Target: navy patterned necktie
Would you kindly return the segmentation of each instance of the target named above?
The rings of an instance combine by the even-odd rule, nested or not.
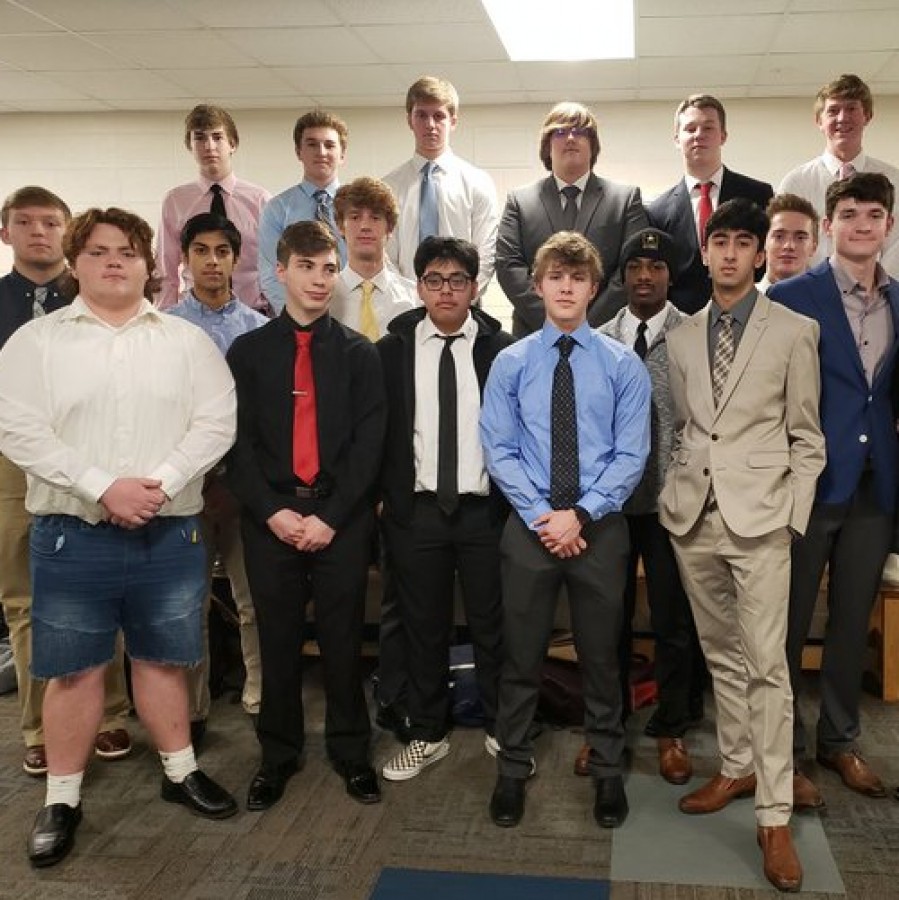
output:
[[[576,505],[580,495],[577,420],[574,378],[569,358],[576,342],[570,335],[562,335],[556,343],[559,351],[559,358],[554,371],[551,398],[551,430],[550,502],[553,509],[569,509]]]

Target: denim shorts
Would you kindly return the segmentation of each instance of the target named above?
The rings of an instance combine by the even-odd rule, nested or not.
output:
[[[196,516],[160,517],[133,531],[104,523],[91,525],[76,517],[64,515],[34,516],[30,537],[32,585],[32,675],[41,679],[65,676],[106,664],[113,658],[117,633],[124,632],[127,653],[135,659],[177,666],[192,666],[200,662],[203,654],[201,619],[207,588],[205,550]]]

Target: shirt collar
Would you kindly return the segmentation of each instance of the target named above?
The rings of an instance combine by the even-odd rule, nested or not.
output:
[[[369,278],[365,278],[356,272],[348,264],[340,273],[345,286],[350,293],[359,288],[365,280],[370,281],[376,288],[382,292],[386,292],[387,288],[387,273],[386,266],[373,276]]]
[[[140,306],[134,316],[121,326],[112,326],[94,313],[79,293],[71,304],[63,308],[60,315],[61,320],[74,320],[82,318],[90,319],[110,328],[122,328],[130,326],[142,319],[155,320],[161,320],[163,314],[151,303],[146,298],[142,298]]]
[[[433,338],[443,338],[447,336],[437,328],[429,316],[426,313],[421,322],[420,341],[423,343]],[[461,334],[468,343],[472,342],[477,334],[478,326],[469,310],[468,316],[455,334]]]
[[[212,309],[200,301],[191,290],[182,302],[187,306],[203,315],[226,315],[232,313],[236,308],[237,301],[236,296],[232,294],[230,300],[221,307],[217,309]]]
[[[339,182],[336,178],[330,183],[322,188],[308,180],[304,178],[299,186],[302,191],[308,195],[310,199],[314,199],[315,193],[320,190],[325,190],[333,199],[339,187]]]
[[[692,194],[696,187],[706,182],[710,182],[714,185],[715,189],[720,191],[721,184],[723,179],[724,166],[722,165],[707,179],[702,180],[685,173],[684,179],[689,192]]]
[[[215,182],[202,176],[199,177],[198,182],[203,187],[204,192],[208,192],[215,183],[219,184],[228,195],[233,194],[237,181],[236,175],[232,172],[227,176],[219,181]]]
[[[861,287],[864,292],[863,286],[843,267],[839,263],[835,256],[830,256],[829,261],[838,287],[843,295],[852,292]],[[878,261],[875,270],[875,289],[881,293],[888,287],[890,279],[888,274]]]
[[[739,324],[744,330],[754,307],[758,293],[754,284],[744,297],[739,300],[730,310],[727,310],[735,322]],[[725,311],[720,308],[714,299],[711,301],[710,314],[710,324],[713,329],[716,325]]]
[[[416,171],[420,171],[423,166],[429,162],[434,163],[436,167],[445,172],[450,170],[453,166],[455,162],[455,156],[448,146],[442,154],[432,160],[427,158],[416,152],[413,156],[414,163]]]
[[[574,182],[572,184],[580,189],[581,194],[583,194],[585,190],[586,184],[592,171],[588,171]],[[570,184],[557,176],[558,175],[553,174],[553,178],[555,182],[557,191],[561,193],[563,189]]]
[[[293,333],[297,331],[312,331],[313,335],[318,338],[323,338],[327,336],[330,330],[331,324],[331,319],[330,314],[326,311],[308,326],[302,326],[289,315],[286,305],[278,317],[274,320],[283,331],[293,336]]]
[[[840,169],[845,165],[852,165],[857,173],[865,171],[866,155],[863,151],[855,158],[844,163],[838,159],[828,151],[825,151],[820,158],[823,164],[830,174],[835,177],[839,174]]]
[[[589,324],[586,320],[572,332],[563,332],[546,318],[540,334],[542,343],[546,349],[554,348],[559,338],[565,334],[569,334],[579,346],[586,346],[589,341],[592,334],[592,330]]]
[[[670,308],[670,303],[666,302],[661,311],[646,321],[647,328],[646,332],[647,336],[647,342],[651,343],[662,330]],[[633,314],[629,308],[625,308],[622,324],[626,333],[636,335],[639,325],[643,321]]]

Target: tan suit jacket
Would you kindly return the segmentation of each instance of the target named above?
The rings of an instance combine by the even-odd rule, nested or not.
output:
[[[759,537],[786,526],[804,534],[812,506],[817,478],[825,463],[824,441],[819,421],[818,323],[794,313],[760,293],[742,336],[717,409],[713,401],[708,343],[709,305],[668,335],[670,384],[675,410],[675,447],[660,500],[660,521],[674,536],[688,533],[703,513],[711,485],[726,527],[743,538]]]

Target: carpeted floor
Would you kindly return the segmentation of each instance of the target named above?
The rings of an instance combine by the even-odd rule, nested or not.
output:
[[[629,729],[632,759],[628,785],[632,814],[620,832],[600,831],[592,820],[592,784],[570,773],[582,737],[574,731],[547,730],[538,740],[538,776],[529,784],[526,817],[517,829],[496,829],[488,820],[487,805],[495,777],[494,761],[485,754],[481,731],[456,730],[449,757],[408,783],[384,785],[384,803],[366,808],[351,801],[324,759],[320,691],[313,673],[308,686],[310,735],[305,769],[291,781],[283,802],[265,814],[242,813],[224,823],[201,820],[159,799],[160,766],[139,725],[134,721],[135,753],[121,761],[93,763],[83,793],[85,816],[73,855],[60,866],[37,873],[27,865],[25,839],[43,795],[43,783],[23,774],[15,695],[0,698],[0,897],[18,900],[237,900],[455,900],[459,898],[570,900],[762,900],[776,895],[762,881],[749,800],[702,821],[678,815],[673,807],[680,792],[657,778],[654,743],[641,734],[648,711],[636,714]],[[825,816],[795,823],[811,900],[896,900],[899,896],[899,802],[870,800],[848,792],[831,772],[811,770],[829,805]],[[201,765],[243,800],[258,757],[250,720],[228,697],[216,700]],[[899,709],[865,698],[863,750],[891,788],[899,782]],[[717,767],[713,727],[707,720],[690,738],[699,779],[713,774]],[[398,748],[391,736],[375,732],[375,760],[381,764]],[[516,877],[505,879],[460,877],[467,875]]]

